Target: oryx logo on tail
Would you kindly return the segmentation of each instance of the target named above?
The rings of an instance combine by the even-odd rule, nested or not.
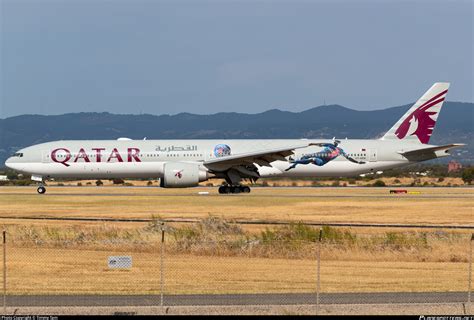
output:
[[[445,99],[445,96],[448,90],[445,90],[432,98],[423,104],[410,114],[402,123],[395,132],[395,134],[399,139],[403,139],[406,135],[416,135],[422,144],[428,143],[433,131],[442,103]]]
[[[449,83],[435,83],[405,114],[382,138],[383,140],[387,139],[399,139],[414,140],[424,144],[428,143],[433,132],[435,126],[449,87]]]

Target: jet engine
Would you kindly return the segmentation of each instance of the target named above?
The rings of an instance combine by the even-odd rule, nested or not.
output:
[[[206,181],[208,178],[208,172],[200,169],[199,164],[195,163],[177,162],[166,162],[163,167],[163,176],[160,181],[160,186],[166,188],[177,188],[192,187],[197,186],[199,182]]]

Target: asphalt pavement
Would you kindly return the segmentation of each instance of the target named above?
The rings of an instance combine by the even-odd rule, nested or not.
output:
[[[208,306],[243,305],[309,305],[316,304],[317,296],[313,293],[275,293],[271,294],[204,294],[182,295],[163,295],[163,304],[167,306]],[[6,306],[46,306],[50,307],[65,306],[159,306],[161,302],[161,295],[10,295],[6,297]],[[321,293],[319,298],[321,304],[385,304],[398,303],[402,304],[411,303],[458,303],[467,302],[468,292],[382,292],[380,293]]]

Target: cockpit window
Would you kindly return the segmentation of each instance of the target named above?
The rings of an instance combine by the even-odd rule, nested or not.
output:
[[[23,157],[23,153],[15,153],[14,152],[13,157]]]

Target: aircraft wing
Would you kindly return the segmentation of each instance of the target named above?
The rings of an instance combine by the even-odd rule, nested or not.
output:
[[[398,153],[404,156],[409,159],[412,158],[423,158],[434,154],[438,151],[443,151],[443,150],[447,152],[448,150],[453,148],[465,146],[465,144],[447,144],[449,145],[435,146],[431,147],[412,150],[406,151],[398,151]]]
[[[285,157],[292,155],[295,149],[308,147],[311,143],[307,143],[295,144],[279,148],[262,150],[253,152],[243,153],[221,157],[203,162],[204,165],[211,170],[222,171],[230,168],[236,166],[257,164],[261,166],[267,166],[271,167],[270,163],[277,160],[286,161]]]

